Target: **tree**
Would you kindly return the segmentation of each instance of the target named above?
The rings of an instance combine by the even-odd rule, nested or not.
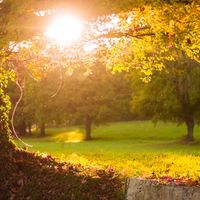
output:
[[[200,100],[199,89],[200,81],[199,77],[200,75],[200,64],[192,60],[184,54],[182,54],[177,61],[166,62],[165,69],[152,75],[150,82],[146,83],[141,80],[139,75],[133,75],[132,79],[133,85],[133,99],[132,103],[134,111],[140,115],[152,117],[156,120],[168,120],[175,121],[179,123],[184,122],[187,128],[187,132],[186,141],[193,141],[194,139],[193,132],[194,126],[199,120],[199,112]]]
[[[94,123],[98,124],[103,122],[129,119],[132,117],[130,111],[131,89],[129,81],[125,77],[126,73],[118,74],[112,74],[102,63],[95,62],[93,67],[88,70],[83,67],[79,67],[71,66],[75,69],[71,75],[61,75],[57,68],[46,73],[46,75],[39,80],[35,81],[28,76],[25,81],[23,98],[18,108],[18,112],[16,114],[14,123],[17,130],[21,131],[20,134],[26,133],[26,129],[28,128],[28,123],[37,124],[40,129],[40,136],[45,136],[45,124],[49,123],[51,125],[55,122],[58,124],[69,120],[73,124],[84,124],[86,132],[86,139],[91,140],[91,132],[92,124]],[[9,96],[19,96],[19,92],[13,89]],[[62,71],[66,73],[66,69]]]
[[[57,88],[57,84],[61,84],[59,82],[59,73],[56,69],[52,71],[50,71],[43,77],[39,80],[33,80],[31,77],[27,77],[25,82],[24,97],[23,96],[24,105],[21,105],[23,112],[25,113],[26,119],[27,124],[30,123],[38,125],[38,126],[40,130],[40,135],[41,137],[45,136],[45,128],[47,123],[52,123],[52,121],[56,121],[58,109],[59,103],[53,96]]]
[[[84,68],[78,68],[74,71],[72,75],[65,78],[64,85],[60,93],[59,102],[63,109],[63,112],[66,112],[66,116],[70,116],[69,120],[74,120],[79,123],[84,124],[85,128],[86,136],[86,140],[91,140],[91,134],[92,124],[95,123],[97,124],[113,120],[118,120],[130,116],[130,110],[129,110],[131,95],[130,97],[131,92],[129,83],[122,75],[116,74],[111,74],[111,71],[106,70],[105,66],[97,60],[87,73]]]
[[[110,31],[112,37],[116,38],[116,31],[120,32],[122,30],[118,37],[122,38],[126,37],[143,38],[143,36],[150,36],[155,35],[155,45],[161,47],[164,41],[165,44],[170,42],[170,45],[174,45],[185,51],[187,55],[199,61],[198,55],[199,49],[199,22],[198,18],[199,14],[199,5],[198,0],[188,1],[164,1],[159,0],[155,1],[149,0],[148,3],[145,1],[135,1],[134,3],[131,1],[116,1],[112,8],[110,6],[113,1],[101,1],[101,3],[96,5],[96,9],[102,13],[104,12],[109,13],[114,11],[130,10],[128,9],[136,8],[137,17],[134,18],[131,22],[131,27],[127,27],[129,12],[122,18],[122,29],[118,29],[114,30],[114,35],[112,34],[113,30]],[[16,42],[33,38],[34,35],[39,35],[43,32],[44,28],[36,28],[39,27],[44,27],[52,15],[52,12],[56,7],[58,11],[64,5],[66,5],[65,1],[47,1],[43,2],[29,1],[24,0],[19,2],[12,0],[11,1],[3,0],[0,4],[2,16],[0,20],[1,27],[0,31],[1,35],[1,55],[3,55],[1,61],[5,63],[5,58],[6,60],[13,51],[5,47],[11,42],[9,41]],[[95,6],[96,1],[87,1],[89,6],[90,3]],[[2,70],[8,70],[7,65],[2,66]],[[40,11],[44,11],[45,17],[40,16]],[[148,71],[148,65],[142,70],[144,71]],[[166,27],[169,27],[170,32],[166,32]],[[101,38],[106,36],[98,35],[97,38]],[[2,96],[2,102],[5,102],[5,97]],[[163,20],[160,20],[160,14],[162,14]],[[15,73],[20,67],[15,67]],[[123,51],[119,51],[119,55],[122,55]],[[72,2],[72,7],[77,2]],[[5,85],[1,88],[4,92]],[[166,8],[165,12],[160,12],[165,8]],[[160,60],[154,58],[154,62]],[[98,11],[94,13],[98,16]],[[158,52],[164,52],[158,49]],[[143,56],[143,61],[145,60],[145,56]],[[147,33],[143,33],[143,31],[147,31]],[[197,38],[196,41],[192,38]],[[141,57],[139,55],[135,58]],[[178,13],[178,19],[176,17]],[[186,18],[182,17],[186,15]],[[34,26],[34,29],[30,28]],[[192,37],[191,37],[190,33],[192,33]],[[181,18],[183,21],[180,22]],[[8,132],[4,130],[3,132]]]

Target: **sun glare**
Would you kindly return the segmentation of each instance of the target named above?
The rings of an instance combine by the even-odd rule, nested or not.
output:
[[[45,34],[48,37],[64,45],[69,44],[76,40],[78,40],[81,36],[83,28],[83,24],[82,24],[81,20],[74,16],[66,15],[56,19],[48,28]]]

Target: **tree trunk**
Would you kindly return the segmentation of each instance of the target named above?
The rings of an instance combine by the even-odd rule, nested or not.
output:
[[[4,151],[8,152],[9,150],[9,153],[11,149],[14,150],[15,148],[15,144],[12,142],[11,137],[11,132],[9,128],[8,117],[8,113],[9,109],[8,106],[8,102],[6,100],[6,95],[5,95],[3,90],[0,87],[0,106],[1,104],[0,113],[0,152]]]
[[[86,115],[85,121],[85,125],[86,135],[85,140],[91,140],[92,138],[91,137],[91,133],[92,121],[91,117],[87,116]]]
[[[12,141],[11,136],[11,132],[9,128],[8,123],[7,121],[0,121],[0,152],[3,151],[10,151],[10,150],[15,148],[15,145]]]
[[[28,132],[29,136],[33,134],[32,133],[31,126],[32,128],[31,123],[28,123],[27,127],[28,125]]]
[[[186,119],[185,121],[187,128],[187,133],[186,140],[189,141],[194,141],[194,137],[193,133],[194,127],[194,119]]]
[[[43,121],[40,126],[40,136],[43,137],[45,136],[45,123]]]
[[[27,129],[26,123],[24,119],[22,119],[16,127],[16,128],[20,135],[27,135],[27,134],[26,127]]]

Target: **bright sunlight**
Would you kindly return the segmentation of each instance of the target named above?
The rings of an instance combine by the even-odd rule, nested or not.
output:
[[[45,35],[50,38],[56,41],[61,44],[65,44],[63,45],[69,44],[80,38],[82,33],[83,27],[83,25],[81,21],[78,17],[71,15],[65,15],[58,18],[48,27],[46,32]]]

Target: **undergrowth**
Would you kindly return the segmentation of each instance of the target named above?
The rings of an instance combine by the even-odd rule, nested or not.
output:
[[[19,150],[15,151],[12,151],[7,154],[1,152],[0,159],[0,200],[14,199],[17,200],[56,200],[83,200],[87,199],[92,200],[119,200],[123,199],[123,180],[118,173],[117,173],[110,167],[103,169],[97,169],[93,167],[86,167],[76,164],[72,164],[65,162],[59,162],[50,156],[48,155],[41,155],[34,153],[27,152],[23,150]]]

